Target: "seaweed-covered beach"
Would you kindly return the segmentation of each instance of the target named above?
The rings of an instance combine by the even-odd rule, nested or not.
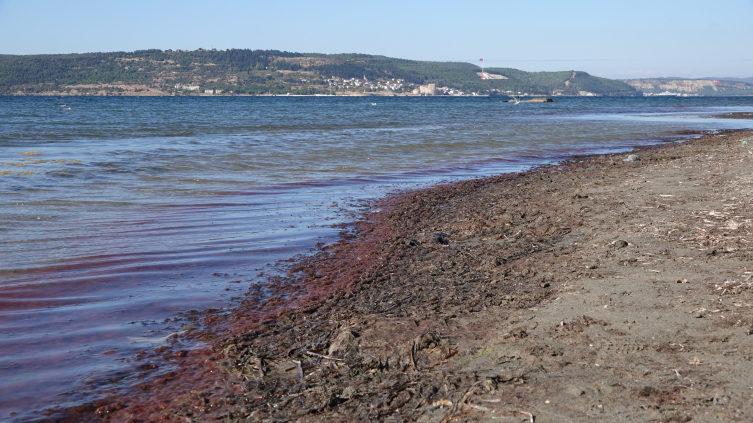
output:
[[[588,156],[526,172],[454,183],[389,197],[377,203],[354,227],[343,228],[343,240],[291,263],[288,277],[251,290],[242,306],[229,314],[204,314],[205,329],[185,332],[185,338],[213,338],[211,350],[181,351],[179,341],[139,356],[143,374],[170,368],[132,392],[49,415],[54,420],[157,421],[584,421],[747,421],[753,413],[750,391],[753,309],[753,218],[752,131],[711,133],[694,140],[641,148],[628,154]]]

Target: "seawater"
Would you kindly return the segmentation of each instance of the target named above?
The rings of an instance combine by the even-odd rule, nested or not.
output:
[[[73,405],[97,396],[90,382],[115,374],[127,374],[136,351],[157,346],[163,337],[179,329],[172,320],[184,311],[234,307],[249,287],[274,271],[274,262],[311,250],[317,242],[332,242],[338,236],[337,224],[349,221],[364,201],[397,190],[426,186],[438,182],[516,171],[535,165],[560,161],[574,154],[623,152],[634,146],[655,143],[712,130],[753,127],[753,121],[718,119],[713,116],[734,111],[753,111],[753,98],[556,98],[553,103],[508,103],[499,98],[460,98],[102,97],[0,97],[0,419],[33,420],[44,407]]]

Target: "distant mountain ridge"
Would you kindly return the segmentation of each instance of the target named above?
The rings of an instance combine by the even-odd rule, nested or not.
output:
[[[646,95],[655,95],[659,94],[666,95],[723,96],[753,96],[753,83],[747,82],[753,79],[753,78],[703,78],[695,79],[673,78],[645,78],[641,79],[621,80]]]
[[[724,77],[707,77],[701,79],[718,80],[723,80],[730,81],[743,82],[749,84],[753,84],[753,77],[746,78]]]
[[[337,54],[297,53],[272,50],[198,50],[193,51],[149,50],[122,52],[54,55],[0,55],[0,94],[107,95],[184,95],[229,94],[362,94],[419,95],[423,93],[476,94],[506,94],[519,92],[534,95],[605,95],[632,96],[641,95],[634,88],[622,82],[593,76],[581,71],[545,72],[529,72],[505,68],[485,68],[486,72],[507,77],[496,79],[483,79],[479,77],[480,68],[474,64],[459,62],[428,62],[362,54]],[[430,84],[432,89],[420,90],[420,86]]]

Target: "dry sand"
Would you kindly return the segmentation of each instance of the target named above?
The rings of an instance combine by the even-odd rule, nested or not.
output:
[[[247,302],[232,314],[207,318],[221,333],[212,350],[203,354],[179,350],[178,343],[141,356],[145,373],[160,360],[174,361],[181,370],[153,380],[138,391],[57,414],[54,418],[130,421],[347,421],[656,422],[753,421],[753,225],[753,132],[736,132],[635,150],[640,160],[625,162],[626,155],[586,157],[529,172],[451,184],[392,197],[381,202],[344,240],[292,265],[290,279],[274,282],[249,293]],[[295,308],[284,307],[283,298],[298,298]]]

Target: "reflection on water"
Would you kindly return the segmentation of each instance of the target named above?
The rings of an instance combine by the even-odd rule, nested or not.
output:
[[[373,108],[368,98],[64,98],[65,110],[57,98],[0,97],[0,343],[0,420],[14,410],[18,419],[34,408],[80,400],[78,395],[57,395],[83,389],[82,381],[128,368],[126,363],[144,343],[181,330],[172,320],[180,310],[231,307],[273,262],[312,248],[317,241],[332,241],[339,231],[333,225],[346,220],[362,199],[373,198],[393,189],[514,170],[537,163],[555,161],[574,153],[620,150],[670,137],[677,131],[753,127],[752,121],[713,119],[712,114],[753,110],[748,99],[661,99],[558,98],[554,103],[509,104],[492,98],[384,98]]]

